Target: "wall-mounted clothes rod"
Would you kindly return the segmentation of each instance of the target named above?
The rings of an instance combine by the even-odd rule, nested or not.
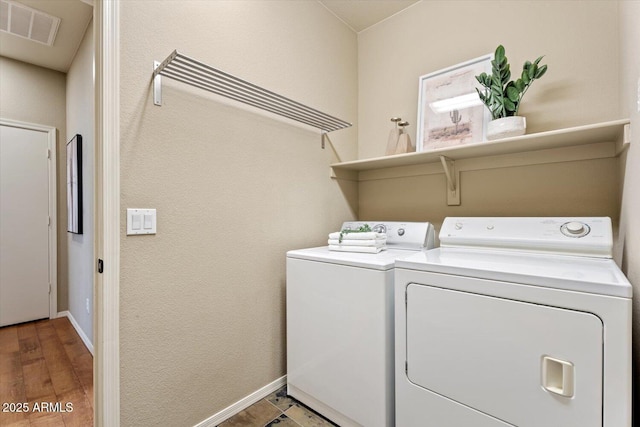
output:
[[[154,105],[161,105],[161,75],[201,89],[274,113],[319,129],[324,133],[342,129],[352,126],[352,124],[253,84],[177,52],[173,51],[162,63],[154,62],[153,80],[154,84]]]

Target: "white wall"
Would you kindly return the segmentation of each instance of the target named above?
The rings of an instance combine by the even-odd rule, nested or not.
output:
[[[93,285],[95,266],[93,253],[94,247],[94,152],[94,71],[93,24],[90,24],[67,74],[66,96],[67,100],[67,128],[70,140],[76,134],[82,135],[82,157],[83,203],[82,208],[83,234],[67,233],[68,255],[68,307],[69,311],[90,342],[93,343]],[[87,300],[90,306],[87,312]]]
[[[356,189],[353,184],[336,182],[329,178],[330,149],[321,150],[319,131],[291,124],[223,102],[210,94],[163,77],[163,106],[152,105],[151,77],[154,60],[164,60],[174,49],[264,87],[348,121],[357,120],[357,50],[355,34],[316,1],[121,1],[121,202],[122,212],[120,302],[121,421],[124,426],[191,426],[285,374],[285,251],[324,244],[328,231],[355,217]],[[157,208],[157,235],[125,236],[126,208]],[[331,137],[345,159],[356,157],[356,128],[332,133]]]
[[[633,318],[634,381],[634,385],[637,391],[640,383],[640,111],[639,101],[640,71],[640,1],[619,1],[619,7],[621,54],[620,73],[621,79],[620,94],[621,108],[624,116],[631,117],[631,145],[626,156],[626,170],[623,195],[620,232],[624,240],[622,268],[634,287]],[[640,408],[636,408],[634,419],[640,417]],[[640,395],[636,390],[634,402],[638,403]]]
[[[65,116],[66,104],[65,93],[66,89],[65,74],[0,56],[0,117],[10,119],[55,127],[57,131],[57,219],[57,241],[58,249],[57,257],[58,311],[68,310],[68,289],[66,221],[66,170],[65,166],[66,152],[66,121]]]

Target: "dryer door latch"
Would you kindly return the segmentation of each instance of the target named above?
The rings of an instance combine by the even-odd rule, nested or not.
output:
[[[568,397],[573,397],[574,393],[574,366],[571,362],[558,359],[547,356],[543,356],[541,365],[542,373],[542,387],[546,390],[557,395]]]

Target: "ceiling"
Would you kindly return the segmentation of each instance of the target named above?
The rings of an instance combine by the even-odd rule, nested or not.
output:
[[[418,2],[420,0],[319,0],[320,2],[356,32],[359,32],[397,13]]]
[[[68,71],[86,30],[92,18],[93,11],[91,5],[94,0],[19,0],[18,2],[61,19],[57,35],[52,47],[38,43],[4,32],[0,32],[0,56],[11,58],[36,65],[64,72]],[[389,17],[414,4],[420,0],[317,0],[355,31],[359,32]]]
[[[93,8],[83,0],[20,0],[19,3],[57,17],[61,20],[53,46],[48,46],[35,42],[4,32],[0,32],[0,56],[11,58],[36,65],[64,72],[68,71],[93,15]]]

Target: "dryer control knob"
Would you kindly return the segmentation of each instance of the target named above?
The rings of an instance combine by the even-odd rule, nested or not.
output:
[[[586,236],[590,232],[590,228],[587,224],[577,221],[572,221],[564,224],[560,227],[560,231],[566,236],[571,237],[575,237],[577,238]]]
[[[377,233],[386,233],[387,230],[385,225],[383,224],[376,224],[371,230]]]
[[[405,234],[405,230],[402,228],[401,228],[397,230],[397,234],[400,236],[403,236]]]
[[[458,221],[455,225],[455,229],[458,230],[462,229],[463,228],[463,224],[459,222]]]
[[[574,221],[566,224],[566,230],[572,234],[580,234],[584,232],[584,224],[580,222]]]

